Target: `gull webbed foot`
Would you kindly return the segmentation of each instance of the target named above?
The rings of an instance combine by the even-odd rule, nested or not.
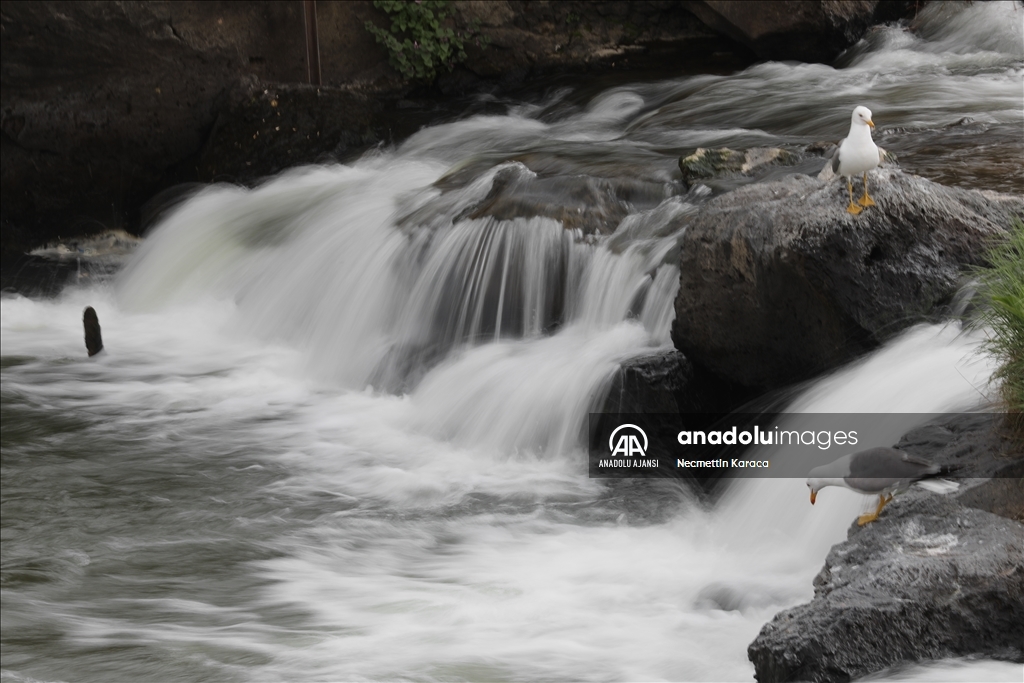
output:
[[[863,209],[855,203],[851,201],[847,208],[847,212],[853,215],[856,215],[862,212]]]
[[[879,516],[875,513],[868,513],[858,516],[857,522],[859,526],[863,526],[866,524],[876,520]]]
[[[868,193],[868,182],[867,173],[865,172],[863,176],[863,185],[864,191],[863,195],[859,200],[859,204],[863,207],[875,206],[875,202],[871,198]],[[852,191],[852,184],[851,186],[851,193]],[[852,197],[851,202],[852,204]]]
[[[873,513],[868,513],[858,516],[858,525],[862,526],[873,521],[877,520],[882,510],[893,498],[892,494],[881,494],[879,497],[879,501],[878,505]]]

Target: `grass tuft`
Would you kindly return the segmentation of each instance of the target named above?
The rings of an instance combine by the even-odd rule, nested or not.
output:
[[[1019,217],[1012,217],[1008,238],[991,248],[988,254],[989,265],[979,270],[980,293],[986,306],[981,321],[991,332],[983,348],[1000,362],[1000,366],[994,376],[1000,383],[1000,393],[1014,430],[1020,433],[1024,432],[1024,221]]]

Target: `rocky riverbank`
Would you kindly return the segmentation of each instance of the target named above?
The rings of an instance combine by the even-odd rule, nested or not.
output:
[[[432,84],[408,82],[389,66],[387,54],[364,27],[368,20],[385,27],[390,20],[370,2],[317,2],[322,86],[309,87],[302,3],[279,0],[254,4],[226,2],[7,2],[2,12],[0,179],[0,244],[6,258],[53,239],[122,228],[137,232],[146,226],[143,208],[157,194],[182,183],[249,182],[291,165],[346,158],[378,142],[398,140],[429,122],[466,113],[468,104],[457,95],[515,87],[544,75],[669,67],[671,75],[736,69],[759,59],[831,60],[875,23],[913,14],[915,2],[770,2],[751,7],[731,3],[648,0],[641,2],[454,2],[455,26],[475,26],[483,41],[467,46],[468,59]]]
[[[765,390],[804,380],[866,352],[910,325],[947,313],[967,267],[980,263],[987,243],[1009,227],[1011,215],[1024,216],[1024,198],[946,187],[893,168],[872,173],[871,190],[878,204],[855,218],[845,212],[847,188],[839,180],[827,184],[806,175],[792,174],[780,180],[744,186],[708,201],[687,223],[681,246],[681,278],[673,334],[676,347],[694,362],[740,385]]]
[[[899,448],[939,463],[960,466],[962,488],[955,494],[942,495],[911,489],[886,507],[879,520],[863,527],[852,524],[846,541],[833,547],[814,582],[815,596],[810,603],[783,611],[766,625],[747,651],[760,683],[791,681],[834,683],[854,679],[899,663],[973,655],[1024,662],[1024,572],[1020,560],[1024,553],[1024,461],[1021,444],[1004,435],[1001,415],[967,415],[912,431],[901,440]]]

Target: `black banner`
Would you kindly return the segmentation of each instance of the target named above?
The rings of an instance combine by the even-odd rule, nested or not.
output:
[[[592,413],[589,417],[588,434],[589,475],[593,478],[679,477],[710,481],[726,477],[803,478],[815,467],[833,462],[843,456],[876,447],[901,447],[914,455],[941,451],[944,441],[952,444],[965,425],[994,424],[1001,415],[990,413],[954,414],[862,413],[745,414],[741,413],[621,414]],[[918,434],[920,443],[899,443],[909,434]]]

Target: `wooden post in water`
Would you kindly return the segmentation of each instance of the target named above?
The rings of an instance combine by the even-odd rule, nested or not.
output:
[[[85,308],[83,316],[83,321],[85,333],[85,341],[88,354],[91,358],[103,349],[101,330],[95,310],[90,306]]]
[[[303,0],[303,6],[305,23],[306,45],[307,62],[309,83],[317,86],[321,85],[321,73],[316,10],[316,0]]]

